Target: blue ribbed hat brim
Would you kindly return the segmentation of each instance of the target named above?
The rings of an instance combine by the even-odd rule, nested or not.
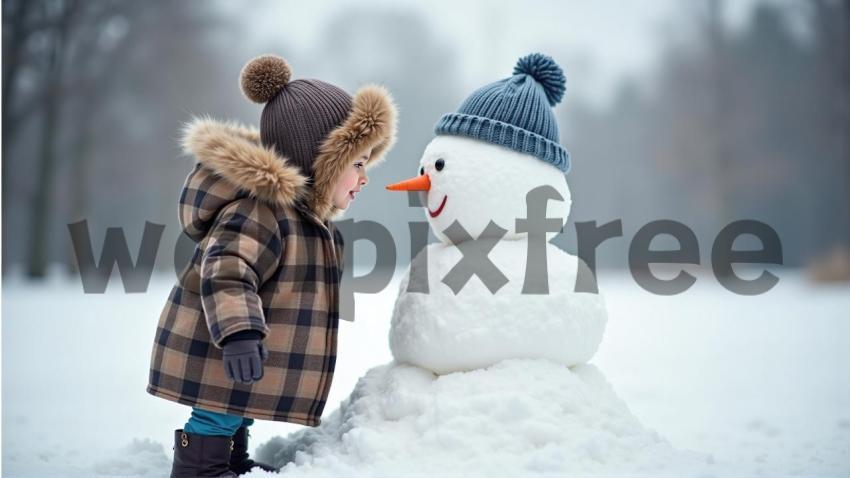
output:
[[[461,135],[507,147],[518,152],[534,156],[557,167],[566,174],[570,168],[570,154],[564,147],[535,133],[504,122],[484,117],[459,113],[449,113],[443,115],[437,123],[435,129],[435,134]]]

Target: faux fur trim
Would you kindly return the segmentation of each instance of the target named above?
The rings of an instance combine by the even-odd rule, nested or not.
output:
[[[294,206],[299,199],[306,196],[305,186],[308,180],[298,168],[276,153],[273,149],[262,146],[258,130],[235,122],[226,122],[205,117],[194,119],[183,128],[182,146],[185,153],[194,155],[197,161],[234,185],[247,191],[254,196],[275,206]]]
[[[313,166],[314,181],[307,199],[309,206],[321,220],[337,219],[345,211],[334,208],[332,195],[335,182],[350,164],[352,160],[369,148],[373,148],[371,155],[366,164],[367,169],[384,161],[386,152],[395,144],[397,131],[397,109],[388,90],[378,85],[366,85],[358,90],[353,97],[351,110],[344,123],[330,132],[321,145]]]

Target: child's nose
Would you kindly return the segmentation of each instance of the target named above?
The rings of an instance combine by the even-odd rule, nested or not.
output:
[[[363,174],[360,181],[361,186],[365,186],[368,182],[369,180],[367,175]]]

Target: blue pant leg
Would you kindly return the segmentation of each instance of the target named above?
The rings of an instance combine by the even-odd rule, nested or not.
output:
[[[253,418],[245,417],[243,419],[242,426],[246,427],[250,427],[254,422],[254,420]]]
[[[184,427],[184,431],[188,433],[210,436],[232,436],[243,423],[243,417],[235,415],[230,415],[206,410],[193,406],[191,415]]]

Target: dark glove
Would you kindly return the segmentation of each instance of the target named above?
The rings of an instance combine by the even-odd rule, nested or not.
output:
[[[250,384],[263,378],[263,363],[268,357],[268,351],[263,343],[262,339],[252,338],[243,339],[242,337],[226,340],[223,346],[223,359],[225,372],[228,378],[236,382],[246,384]]]

